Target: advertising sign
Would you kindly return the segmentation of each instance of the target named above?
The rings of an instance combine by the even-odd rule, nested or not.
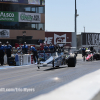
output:
[[[10,34],[9,30],[4,29],[0,29],[0,38],[9,38],[10,36]]]
[[[58,41],[59,42],[72,42],[72,33],[70,32],[45,32],[45,43],[48,44],[53,43],[51,44],[56,45]],[[70,46],[72,44],[66,44]],[[59,45],[62,46],[62,44]]]
[[[51,57],[51,53],[45,53],[45,60],[49,59]]]
[[[0,0],[0,2],[5,2],[18,3],[24,3],[28,4],[28,0]]]
[[[40,58],[44,59],[44,53],[39,53],[39,58]]]
[[[66,42],[66,34],[60,35],[54,34],[54,43],[56,46],[57,42]],[[63,46],[63,44],[58,44],[61,46]]]
[[[28,4],[35,4],[40,5],[40,0],[28,0]]]
[[[41,14],[33,13],[29,13],[19,12],[19,22],[37,22],[35,23],[41,22]]]
[[[42,5],[45,5],[45,0],[42,0]]]
[[[82,33],[82,45],[98,45],[99,44],[100,46],[100,33]]]
[[[12,12],[0,11],[0,21],[7,21],[14,22],[18,22],[18,13],[16,12]]]
[[[44,59],[46,60],[50,58],[51,54],[52,53],[39,53],[38,57],[39,55],[39,58]]]

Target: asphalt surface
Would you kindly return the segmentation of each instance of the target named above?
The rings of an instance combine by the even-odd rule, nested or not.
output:
[[[29,100],[29,99],[37,97],[42,94],[48,93],[52,91],[57,88],[69,83],[87,74],[91,73],[100,69],[100,61],[86,62],[82,61],[82,59],[81,55],[78,55],[77,59],[77,63],[76,67],[70,67],[64,66],[66,65],[59,67],[61,68],[56,68],[54,69],[50,67],[46,67],[38,69],[36,66],[36,65],[25,66],[9,68],[5,69],[0,69],[0,100]],[[25,89],[25,88],[29,89],[33,89],[33,91],[29,92],[21,91],[20,89]],[[3,91],[3,89],[19,89],[18,91]],[[59,77],[59,81],[58,79]]]

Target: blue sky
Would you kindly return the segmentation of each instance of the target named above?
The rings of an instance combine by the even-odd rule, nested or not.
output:
[[[51,31],[70,32],[74,32],[75,28],[74,21],[75,17],[74,19],[75,9],[75,0],[45,0],[45,31]],[[100,33],[100,0],[76,0],[77,2],[77,12],[79,15],[77,18],[77,34],[81,34],[79,33],[84,32],[84,26],[85,28],[85,32],[95,32]]]

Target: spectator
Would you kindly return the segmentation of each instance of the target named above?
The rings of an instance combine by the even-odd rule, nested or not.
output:
[[[92,45],[90,48],[91,53],[93,53],[94,48],[93,47]]]
[[[5,46],[5,51],[7,55],[7,61],[8,63],[8,58],[11,57],[12,52],[13,54],[13,49],[11,45],[10,45],[8,41],[6,42],[7,46]]]
[[[50,51],[54,51],[54,45],[50,44],[49,49]]]
[[[22,53],[22,47],[20,43],[19,46],[17,50],[17,53]]]
[[[61,52],[64,52],[64,46],[65,45],[61,46]]]
[[[4,48],[5,50],[4,45],[3,47],[1,40],[0,43],[0,62],[3,67],[4,61]]]
[[[57,53],[58,51],[59,45],[57,44],[56,43],[55,50]]]
[[[49,49],[47,45],[45,43],[44,47],[44,51],[48,51],[48,49]]]
[[[61,53],[61,48],[58,44],[58,53]]]
[[[22,47],[23,54],[27,54],[28,52],[28,45],[27,47],[26,42],[24,42],[24,45]]]
[[[54,52],[56,52],[56,45],[54,45]]]
[[[30,50],[33,54],[33,58],[36,64],[36,57],[37,59],[37,63],[38,61],[38,54],[36,49],[34,49],[36,48],[32,46],[30,49]]]
[[[85,60],[86,52],[86,48],[84,46],[82,49],[82,55],[84,62]]]

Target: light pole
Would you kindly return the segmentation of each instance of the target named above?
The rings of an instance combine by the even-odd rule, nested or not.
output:
[[[84,27],[84,34],[85,32],[85,25]]]
[[[79,17],[79,14],[77,14],[76,2],[76,0],[75,1],[75,32],[77,35],[77,27],[76,23],[77,25],[76,20],[78,19],[76,19],[78,15]]]
[[[76,20],[77,16],[80,16],[77,14],[76,1],[76,0],[75,1],[75,29],[76,41],[76,49],[77,47],[77,29]]]
[[[76,0],[75,1],[75,34],[76,32],[76,15],[77,11],[76,6]]]

